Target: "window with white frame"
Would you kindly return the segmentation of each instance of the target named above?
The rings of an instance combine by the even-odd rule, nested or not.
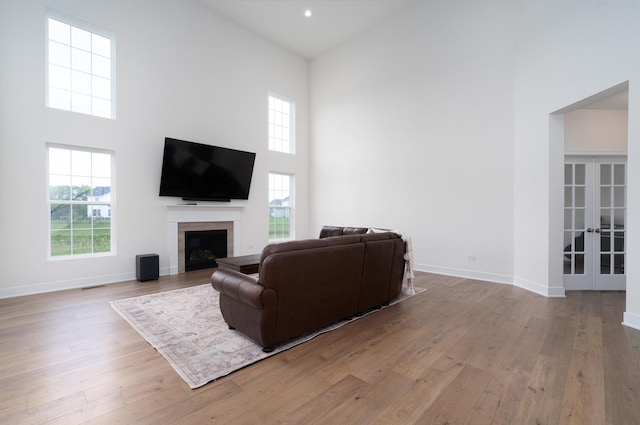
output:
[[[47,106],[54,108],[107,118],[115,118],[115,56],[115,38],[112,33],[74,19],[49,11],[47,18]]]
[[[114,207],[114,152],[59,145],[47,145],[48,167],[48,199],[50,215],[49,223],[50,235],[49,254],[50,258],[58,258],[111,253],[114,249],[113,225]]]
[[[268,146],[269,150],[293,154],[295,151],[294,123],[295,111],[295,101],[271,93],[269,96],[269,102],[268,111],[269,119]]]
[[[293,238],[292,209],[293,204],[292,199],[292,176],[287,174],[273,173],[269,173],[268,197],[269,203],[269,240],[286,239]]]

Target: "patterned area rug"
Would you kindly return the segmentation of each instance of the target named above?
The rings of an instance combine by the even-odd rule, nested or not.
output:
[[[193,390],[225,375],[309,340],[320,334],[336,329],[350,321],[344,321],[332,326],[279,347],[271,353],[264,353],[259,346],[238,332],[229,330],[220,312],[218,294],[209,284],[121,300],[111,302],[111,306],[142,336],[164,357]],[[403,292],[391,305],[411,297]],[[425,290],[421,288],[416,288],[416,294]]]

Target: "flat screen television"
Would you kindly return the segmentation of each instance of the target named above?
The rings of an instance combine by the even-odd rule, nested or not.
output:
[[[180,197],[187,201],[229,201],[233,199],[248,199],[255,159],[255,153],[170,138],[165,139],[159,196]]]

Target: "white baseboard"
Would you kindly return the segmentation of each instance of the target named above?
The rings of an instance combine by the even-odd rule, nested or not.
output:
[[[114,274],[110,275],[96,276],[84,278],[50,282],[46,282],[23,286],[0,289],[0,299],[10,298],[65,290],[85,288],[98,286],[126,281],[136,280],[136,272],[128,272],[126,273]],[[168,269],[162,268],[160,275],[164,275],[168,274]]]
[[[628,312],[624,312],[622,324],[631,328],[638,330],[640,330],[640,315]]]
[[[514,285],[521,288],[538,294],[550,298],[565,298],[565,287],[548,287],[534,282],[519,278],[514,278]]]
[[[490,282],[508,284],[513,284],[513,280],[511,276],[496,274],[460,269],[456,269],[436,266],[423,265],[419,264],[414,264],[414,269],[417,271],[465,278]]]
[[[512,277],[512,276],[474,271],[468,270],[416,264],[413,268],[418,271],[465,278],[484,281],[513,285],[537,294],[550,298],[565,298],[565,293],[564,287],[547,287],[534,282]]]

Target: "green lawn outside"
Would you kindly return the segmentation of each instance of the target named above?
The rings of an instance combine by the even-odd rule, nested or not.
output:
[[[111,248],[111,231],[109,219],[93,221],[93,231],[91,220],[79,220],[73,222],[73,230],[70,230],[70,225],[69,221],[61,220],[54,220],[51,224],[52,228],[51,237],[51,256],[56,256],[109,252]]]
[[[81,220],[75,220],[73,223],[73,229],[90,229],[93,223],[93,228],[96,229],[102,228],[102,229],[111,227],[110,219],[99,219],[92,221],[89,219],[85,219]],[[69,230],[71,226],[69,220],[51,220],[51,226],[52,230],[63,229]]]
[[[270,216],[269,221],[269,239],[282,239],[290,237],[290,217],[276,217]]]

